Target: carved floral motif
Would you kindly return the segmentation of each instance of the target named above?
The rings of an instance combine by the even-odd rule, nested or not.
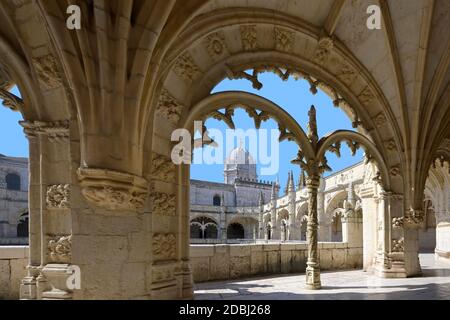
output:
[[[175,169],[176,169],[175,165],[171,160],[171,159],[165,156],[157,154],[158,153],[153,153],[152,166],[151,174],[153,179],[159,180],[167,182],[173,182],[175,178]]]
[[[276,50],[288,52],[292,51],[294,46],[294,39],[295,39],[293,31],[288,30],[277,27],[274,28],[275,40],[275,46]]]
[[[403,252],[404,250],[404,239],[403,237],[397,240],[393,240],[392,245],[392,252]]]
[[[374,96],[372,92],[369,87],[367,87],[360,93],[359,97],[358,97],[362,104],[367,105],[371,103],[374,99]]]
[[[166,89],[163,89],[160,96],[157,107],[156,112],[160,115],[168,120],[172,125],[177,125],[180,119],[183,108],[183,106],[174,98],[171,95]]]
[[[180,77],[186,81],[188,82],[192,82],[195,77],[200,73],[200,69],[198,67],[195,63],[190,53],[189,52],[185,52],[184,54],[179,57],[176,63],[174,68],[174,72]]]
[[[157,192],[153,192],[150,197],[151,197],[152,201],[152,213],[170,216],[174,216],[176,213],[175,207],[176,205],[176,197],[175,195]]]
[[[244,25],[240,27],[241,37],[243,49],[246,51],[250,51],[255,50],[258,48],[257,43],[257,35],[256,26],[254,25]]]
[[[52,185],[47,187],[46,200],[47,209],[48,208],[69,208],[70,202],[70,185],[68,184],[61,184],[57,185]]]
[[[384,125],[385,123],[386,125],[387,120],[386,116],[382,113],[378,114],[375,118],[375,123],[377,127],[380,127]]]
[[[50,54],[44,56],[38,57],[32,59],[37,74],[40,81],[44,88],[51,89],[62,85],[62,81],[60,76],[58,70],[55,57]]]
[[[323,37],[319,39],[317,47],[314,54],[314,61],[319,64],[322,65],[327,62],[328,59],[332,49],[333,49],[333,40],[329,37]]]
[[[205,41],[207,50],[211,58],[216,59],[222,57],[227,51],[227,47],[225,41],[225,37],[223,33],[224,32],[216,32],[207,36]]]
[[[67,236],[62,236],[51,238],[48,242],[47,251],[49,260],[52,262],[66,263],[70,263],[71,257],[71,244],[72,236],[71,235]]]
[[[176,239],[175,235],[170,233],[166,234],[156,233],[153,238],[153,252],[155,260],[171,260],[176,258]]]

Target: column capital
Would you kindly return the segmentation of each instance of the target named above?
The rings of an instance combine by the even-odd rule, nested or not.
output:
[[[43,121],[20,121],[19,124],[24,128],[24,132],[28,138],[33,138],[39,135],[44,135],[48,137],[50,141],[55,142],[67,142],[69,138],[69,120],[63,120],[59,121],[55,121],[51,122]]]
[[[136,211],[143,208],[148,194],[148,183],[146,179],[129,174],[105,169],[93,168],[79,168],[77,172],[83,195],[89,203],[93,204],[94,206],[110,210],[117,210]]]

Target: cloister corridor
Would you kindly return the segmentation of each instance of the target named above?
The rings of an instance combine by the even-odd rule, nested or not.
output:
[[[196,284],[194,293],[196,300],[329,300],[434,300],[439,299],[446,300],[450,299],[450,263],[437,261],[432,253],[420,254],[420,259],[423,275],[420,277],[388,279],[375,277],[361,270],[322,272],[322,289],[315,291],[305,289],[305,274],[293,274],[281,276],[271,276],[256,278]]]

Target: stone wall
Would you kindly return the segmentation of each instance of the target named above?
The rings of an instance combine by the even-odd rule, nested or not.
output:
[[[0,300],[9,299],[19,299],[20,281],[26,276],[26,267],[28,263],[28,257],[29,251],[28,246],[0,246]]]
[[[301,273],[305,272],[307,257],[307,243],[283,243],[281,244],[239,244],[191,245],[191,264],[193,273],[194,281],[199,282],[218,280],[233,279],[266,274],[276,274]],[[319,243],[321,270],[332,270],[362,268],[362,248],[350,248],[347,243]]]

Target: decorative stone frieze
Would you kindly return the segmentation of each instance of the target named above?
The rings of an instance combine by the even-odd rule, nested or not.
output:
[[[332,49],[333,49],[333,40],[329,37],[323,37],[319,39],[317,47],[314,54],[314,61],[319,64],[322,65],[327,62]]]
[[[404,250],[404,239],[403,237],[397,240],[393,240],[392,243],[392,252],[403,252]]]
[[[212,59],[216,59],[220,58],[228,51],[223,32],[216,32],[207,36],[205,40],[206,47],[209,55]]]
[[[294,47],[294,43],[295,39],[294,32],[292,31],[277,27],[274,28],[275,45],[275,49],[279,51],[291,52],[292,51]]]
[[[155,260],[171,260],[176,259],[176,236],[170,233],[166,234],[158,233],[153,236],[153,254]]]
[[[69,120],[63,120],[61,121],[50,122],[40,121],[21,121],[19,122],[24,129],[25,134],[29,137],[35,137],[38,135],[46,135],[51,142],[67,142],[69,138]]]
[[[72,236],[70,235],[68,236],[60,236],[54,237],[49,239],[47,249],[48,257],[49,261],[53,262],[62,263],[70,263],[71,257],[71,246]]]
[[[78,173],[82,193],[88,202],[97,207],[112,210],[126,210],[135,211],[143,208],[146,200],[148,183],[144,178],[121,172],[103,169],[79,168]]]
[[[159,180],[167,182],[173,182],[175,179],[175,173],[176,167],[169,157],[164,156],[153,152],[152,162],[152,166],[151,173],[152,179]]]
[[[240,25],[240,30],[241,36],[242,46],[245,51],[250,51],[255,50],[258,48],[257,41],[257,34],[256,25],[242,25],[241,27]]]
[[[46,198],[46,205],[48,209],[62,209],[69,208],[70,204],[70,184],[60,184],[58,185],[52,185],[47,187]]]
[[[363,105],[367,105],[371,103],[374,99],[375,98],[370,88],[368,87],[366,87],[359,95],[358,97],[361,102]]]
[[[387,120],[386,116],[382,113],[381,113],[377,115],[374,120],[375,124],[377,127],[381,127],[386,124]]]
[[[181,78],[189,83],[192,82],[195,77],[200,74],[200,70],[196,64],[195,63],[190,53],[186,52],[180,56],[177,61],[174,68],[174,72]]]
[[[356,74],[354,70],[349,64],[348,62],[344,61],[341,64],[339,71],[337,74],[337,77],[341,80],[347,85],[351,85],[355,79],[356,78]]]
[[[180,119],[183,108],[183,106],[171,95],[167,89],[163,89],[160,96],[157,107],[156,113],[167,119],[170,123],[176,126]]]
[[[171,281],[175,279],[175,268],[171,265],[157,265],[152,267],[152,282],[155,283]]]
[[[152,203],[152,213],[169,216],[175,216],[176,212],[176,197],[175,195],[158,192],[153,192],[150,196]]]
[[[62,81],[60,76],[58,70],[55,57],[51,54],[47,55],[33,58],[32,61],[39,79],[42,85],[46,89],[52,89],[58,87],[62,85]]]

